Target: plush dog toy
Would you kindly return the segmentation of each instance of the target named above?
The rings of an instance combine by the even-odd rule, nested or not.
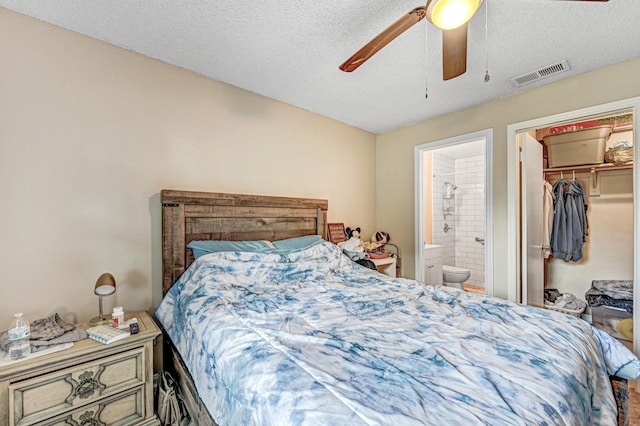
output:
[[[382,231],[378,231],[372,235],[371,240],[365,244],[365,250],[369,251],[373,251],[378,249],[382,249],[386,243],[390,242],[390,235],[386,232]]]
[[[371,236],[371,241],[381,245],[383,245],[389,242],[390,241],[390,237],[389,233],[383,231],[379,231],[375,233]]]

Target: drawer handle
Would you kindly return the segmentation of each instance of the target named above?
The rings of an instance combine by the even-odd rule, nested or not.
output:
[[[90,411],[88,410],[80,416],[80,426],[99,426],[101,425],[99,421],[98,420],[94,418],[94,411]]]
[[[100,386],[98,382],[92,377],[93,373],[89,371],[86,371],[79,377],[81,382],[76,389],[75,394],[82,399],[90,397]]]

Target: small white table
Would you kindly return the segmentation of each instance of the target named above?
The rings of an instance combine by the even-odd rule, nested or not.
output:
[[[388,257],[386,258],[370,259],[375,265],[378,272],[382,273],[391,277],[396,277],[396,257]]]

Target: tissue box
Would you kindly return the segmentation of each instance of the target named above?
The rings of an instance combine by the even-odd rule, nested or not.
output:
[[[614,337],[622,340],[633,341],[633,315],[624,309],[603,305],[590,308],[591,312],[593,325],[598,328],[605,331]]]

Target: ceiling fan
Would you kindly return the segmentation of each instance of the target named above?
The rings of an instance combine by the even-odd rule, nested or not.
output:
[[[364,46],[342,64],[339,69],[346,72],[352,72],[392,41],[424,18],[442,30],[443,72],[443,80],[449,80],[465,73],[467,57],[467,24],[477,11],[484,0],[427,0],[426,5],[417,7],[399,19]],[[575,1],[605,2],[609,0],[562,0],[566,1]]]

